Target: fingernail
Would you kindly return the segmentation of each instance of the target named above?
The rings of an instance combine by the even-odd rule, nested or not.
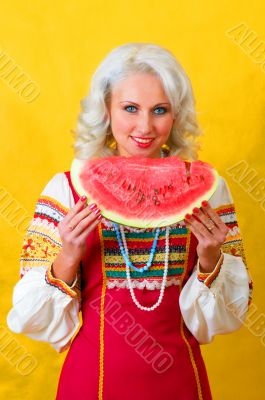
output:
[[[93,209],[93,211],[97,216],[100,212],[100,210],[98,209]]]
[[[101,214],[96,218],[100,220],[104,217],[101,215]]]
[[[84,194],[81,198],[81,201],[85,201],[87,198]]]
[[[210,204],[206,201],[202,201],[202,203],[201,203],[203,207],[206,207]]]
[[[185,219],[190,220],[191,219],[191,215],[190,214],[186,214],[185,217]]]
[[[193,213],[198,214],[200,212],[199,208],[195,207],[193,210]]]
[[[89,205],[89,207],[92,211],[93,210],[97,207],[95,203],[91,203],[93,204]]]

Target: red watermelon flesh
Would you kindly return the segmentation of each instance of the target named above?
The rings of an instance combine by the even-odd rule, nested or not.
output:
[[[194,207],[200,207],[202,200],[209,200],[216,189],[218,184],[218,173],[210,164],[200,161],[186,162],[175,156],[171,156],[164,158],[148,158],[135,156],[131,157],[114,156],[83,161],[74,158],[71,168],[71,176],[73,185],[80,196],[85,194],[88,199],[88,204],[95,202],[100,209],[103,216],[108,219],[124,225],[141,228],[166,226],[183,220],[186,213],[191,212]]]

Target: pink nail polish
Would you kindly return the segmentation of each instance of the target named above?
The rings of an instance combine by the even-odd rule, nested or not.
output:
[[[195,207],[193,210],[193,213],[198,214],[200,212],[199,208]]]
[[[202,201],[202,206],[204,207],[206,207],[210,204],[206,201]]]
[[[100,210],[98,209],[94,209],[93,211],[97,216],[100,212]]]
[[[185,217],[185,219],[190,220],[191,219],[191,215],[190,214],[186,214]]]
[[[93,210],[97,207],[95,203],[91,203],[93,204],[89,205],[89,207],[92,211]]]
[[[81,198],[81,201],[85,201],[87,198],[84,194]]]

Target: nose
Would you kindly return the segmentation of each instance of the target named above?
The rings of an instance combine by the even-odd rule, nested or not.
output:
[[[137,123],[137,129],[138,133],[143,134],[147,134],[151,132],[152,128],[152,117],[148,112],[144,113],[144,111],[139,117]]]

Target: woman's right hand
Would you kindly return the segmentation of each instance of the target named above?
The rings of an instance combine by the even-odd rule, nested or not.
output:
[[[102,218],[100,211],[94,203],[89,206],[86,203],[86,197],[82,196],[76,204],[71,208],[62,221],[58,224],[58,228],[62,242],[61,256],[68,260],[69,265],[79,265],[86,248],[86,239],[88,235],[99,223]]]

